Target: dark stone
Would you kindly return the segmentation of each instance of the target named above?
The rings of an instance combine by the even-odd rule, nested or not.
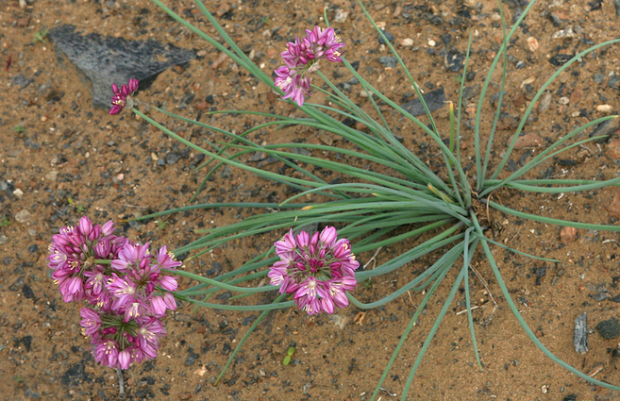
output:
[[[35,298],[33,290],[26,284],[24,284],[22,288],[22,293],[24,297],[28,299],[32,299]]]
[[[614,4],[616,11],[616,17],[620,17],[620,0],[614,0]]]
[[[390,33],[386,31],[383,31],[383,33],[389,42],[391,43],[395,40],[395,36]],[[380,34],[378,39],[380,44],[384,44],[385,45],[386,43],[382,36]]]
[[[599,322],[596,327],[597,332],[605,339],[614,339],[620,336],[620,324],[616,318],[611,318],[611,319]]]
[[[188,366],[190,366],[194,364],[198,358],[200,354],[194,353],[193,352],[189,354],[185,361],[185,365]]]
[[[76,386],[82,383],[87,383],[91,382],[91,378],[85,371],[85,365],[87,361],[83,360],[71,366],[62,376],[61,379],[61,383],[66,386]]]
[[[542,266],[536,268],[536,280],[535,284],[539,286],[542,284],[541,279],[546,276],[547,271],[546,267]]]
[[[172,165],[182,158],[182,155],[179,153],[174,152],[170,152],[166,154],[165,159],[165,160],[168,165]]]
[[[215,262],[212,264],[212,268],[207,271],[206,273],[208,277],[211,277],[219,275],[222,271],[222,266],[219,262]]]
[[[13,84],[17,86],[21,86],[20,91],[28,86],[33,82],[34,82],[34,79],[25,77],[24,75],[20,74],[13,78]]]
[[[573,55],[575,54],[557,54],[559,55],[552,56],[549,60],[550,63],[555,66],[560,67],[562,66],[575,56]]]
[[[456,50],[451,50],[446,54],[444,62],[446,69],[453,72],[457,72],[461,70],[464,66],[465,56],[461,53]]]
[[[430,92],[423,96],[424,101],[425,101],[430,112],[433,112],[439,109],[445,105],[446,99],[445,92],[443,88],[441,88],[434,91]],[[426,113],[421,101],[419,98],[413,100],[401,105],[402,107],[412,115],[415,116],[425,115]]]
[[[230,297],[231,299],[232,293],[229,291],[225,291],[225,292],[218,294],[215,298],[217,299],[215,300],[220,300],[224,301],[229,299]]]
[[[588,339],[587,312],[584,312],[576,318],[575,322],[574,339],[574,345],[576,352],[581,353],[585,353],[589,350]]]
[[[589,11],[591,11],[600,10],[602,7],[603,0],[594,0],[589,2],[588,1]]]
[[[604,136],[596,140],[593,142],[600,143],[606,143],[609,139],[612,134],[619,128],[620,124],[620,119],[616,118],[615,119],[611,119],[604,122],[596,126],[593,131],[589,136],[591,138],[599,136]]]
[[[27,335],[27,336],[22,337],[18,342],[23,345],[27,352],[30,352],[31,348],[32,341],[33,337],[31,335]]]
[[[62,64],[62,54],[74,64],[81,74],[81,78],[92,85],[93,105],[109,108],[111,98],[113,94],[111,87],[112,83],[119,85],[127,82],[131,77],[140,80],[140,89],[144,89],[152,83],[158,74],[173,66],[185,63],[195,58],[195,53],[189,50],[178,48],[170,44],[164,45],[152,39],[145,41],[134,41],[92,33],[84,36],[76,32],[76,27],[71,25],[61,25],[50,30],[48,37],[55,43],[58,60]]]
[[[397,64],[397,58],[392,56],[387,56],[389,57],[381,57],[379,58],[379,62],[387,68],[396,68]]]
[[[480,84],[477,84],[464,88],[462,98],[464,100],[469,100],[479,95],[481,91],[481,86]]]
[[[39,249],[38,245],[36,244],[32,244],[34,245],[31,245],[27,248],[30,253],[34,253],[38,251]]]
[[[607,82],[608,87],[615,89],[619,88],[618,85],[618,84],[620,81],[620,75],[614,75],[609,78],[608,83]]]
[[[593,79],[596,83],[601,84],[602,84],[605,79],[605,75],[600,73],[596,73],[595,75],[594,73]]]

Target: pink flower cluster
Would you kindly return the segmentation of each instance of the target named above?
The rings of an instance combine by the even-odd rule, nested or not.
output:
[[[133,107],[133,101],[131,97],[138,90],[139,80],[131,78],[127,84],[123,84],[120,90],[116,84],[112,84],[112,89],[114,94],[111,101],[112,107],[108,114],[113,115],[120,113],[127,104],[129,107]]]
[[[293,298],[300,310],[304,310],[310,315],[322,312],[332,314],[335,306],[343,308],[349,304],[345,291],[353,291],[357,283],[354,272],[359,266],[347,239],[337,239],[337,230],[329,225],[320,232],[316,232],[311,236],[303,231],[295,237],[292,230],[285,235],[283,239],[275,243],[276,253],[281,259],[272,266],[268,275],[273,286],[280,286],[279,293],[294,294]]]
[[[177,289],[177,278],[162,274],[162,269],[173,269],[181,265],[163,246],[154,256],[149,251],[149,244],[142,245],[131,242],[127,238],[114,235],[114,223],[110,220],[102,226],[92,224],[89,217],[83,216],[76,227],[64,227],[53,238],[49,248],[48,265],[54,272],[52,276],[59,288],[65,302],[84,300],[89,304],[81,310],[83,333],[91,338],[95,359],[104,365],[114,368],[126,369],[132,364],[157,357],[159,338],[166,335],[166,331],[160,319],[164,317],[167,309],[176,310],[176,301],[170,292]],[[163,295],[157,293],[164,290]]]
[[[297,36],[294,42],[287,42],[287,50],[281,53],[285,65],[278,68],[275,71],[276,76],[275,83],[285,94],[281,99],[286,99],[290,98],[300,106],[303,106],[305,96],[309,96],[310,84],[310,79],[308,74],[319,69],[319,63],[320,59],[325,59],[331,62],[343,62],[338,50],[345,46],[335,34],[333,28],[327,28],[323,31],[320,27],[316,26],[313,30],[306,30],[306,36],[301,40]]]

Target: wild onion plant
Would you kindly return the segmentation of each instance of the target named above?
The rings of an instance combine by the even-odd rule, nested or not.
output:
[[[229,359],[216,385],[247,338],[269,311],[296,306],[310,313],[328,313],[349,303],[360,309],[378,308],[410,291],[424,292],[423,299],[403,333],[372,396],[373,401],[415,322],[440,284],[452,287],[411,368],[401,399],[405,400],[416,371],[460,286],[464,287],[468,318],[476,361],[480,365],[470,297],[469,273],[471,260],[485,257],[510,308],[532,342],[549,358],[586,381],[615,390],[620,388],[588,376],[553,355],[534,334],[520,314],[504,282],[491,248],[500,247],[531,258],[554,262],[558,261],[527,254],[490,239],[488,214],[495,212],[541,223],[594,230],[620,231],[620,226],[567,221],[520,211],[503,205],[490,197],[499,191],[520,191],[525,194],[554,194],[589,191],[620,183],[620,176],[609,180],[527,179],[527,173],[565,151],[600,138],[579,138],[583,132],[617,116],[598,118],[564,135],[512,173],[504,170],[538,99],[562,72],[592,51],[618,43],[620,39],[604,42],[579,53],[566,62],[540,88],[527,107],[499,162],[492,158],[507,76],[506,57],[509,42],[536,1],[531,1],[510,29],[505,24],[501,0],[499,4],[504,37],[484,82],[476,110],[474,128],[475,170],[466,172],[461,154],[463,93],[472,41],[471,32],[458,97],[450,106],[450,131],[441,133],[409,69],[360,1],[358,5],[395,57],[425,108],[429,124],[423,123],[359,74],[346,57],[347,38],[337,38],[330,27],[309,29],[304,37],[289,43],[283,55],[284,65],[276,70],[276,79],[253,63],[236,44],[200,0],[194,1],[225,43],[221,43],[176,14],[160,0],[153,0],[161,9],[192,32],[201,37],[297,108],[295,117],[248,110],[224,110],[211,113],[250,114],[266,121],[241,133],[235,133],[158,108],[154,108],[165,116],[222,134],[229,140],[201,148],[134,107],[133,112],[171,137],[208,157],[199,170],[207,170],[202,186],[224,164],[291,187],[292,195],[278,203],[221,203],[197,204],[144,216],[140,220],[188,210],[223,208],[262,208],[264,212],[229,225],[205,230],[203,237],[174,251],[178,255],[190,251],[192,259],[235,240],[260,234],[273,236],[274,246],[234,270],[210,279],[182,270],[173,273],[197,281],[192,287],[176,292],[176,297],[203,307],[237,311],[262,311]],[[359,301],[353,289],[356,283],[408,268],[411,262],[433,255],[435,261],[406,285],[369,304]],[[399,141],[385,114],[386,106],[417,127],[433,142],[444,165],[438,172]],[[248,135],[263,128],[301,126],[338,135],[346,145],[298,143],[257,144]],[[360,107],[321,71],[341,61],[368,94],[369,108]],[[404,246],[421,237],[424,241],[370,270],[361,269],[354,256],[387,246]],[[280,290],[281,295],[270,305],[235,305],[211,303],[207,300],[220,290],[236,292],[235,300],[256,293]],[[496,109],[488,132],[480,120],[493,75],[501,61],[502,80]],[[286,165],[293,175],[254,167],[246,160],[259,151]],[[327,183],[317,171],[336,171],[339,183]],[[272,285],[254,287],[247,284],[269,275]],[[324,104],[313,103],[311,93],[322,92],[328,101]],[[323,231],[292,234],[318,223]],[[457,278],[449,284],[445,279],[453,269]],[[125,106],[124,99],[116,99],[115,106]]]

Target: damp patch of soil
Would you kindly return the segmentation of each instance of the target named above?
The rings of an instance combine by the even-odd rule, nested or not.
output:
[[[100,224],[187,205],[206,172],[194,170],[204,159],[129,113],[109,117],[106,109],[94,107],[89,87],[70,64],[59,64],[46,31],[63,24],[75,25],[77,31],[140,40],[153,39],[197,52],[197,59],[165,71],[138,97],[143,101],[238,133],[263,121],[255,117],[205,114],[214,110],[241,109],[290,114],[296,109],[278,99],[244,71],[148,1],[34,1],[0,0],[0,124],[3,142],[0,151],[0,399],[10,400],[112,400],[118,395],[116,372],[96,364],[79,325],[79,305],[64,304],[46,266],[47,244],[60,227],[75,224],[84,213]],[[258,326],[217,388],[212,384],[231,353],[258,314],[199,309],[184,305],[166,319],[167,331],[157,359],[131,368],[125,373],[128,399],[213,400],[368,400],[403,331],[424,295],[410,292],[384,307],[363,312],[351,306],[332,315],[308,316],[293,309],[273,312]],[[493,249],[504,279],[527,324],[545,346],[566,362],[604,382],[620,384],[616,362],[618,339],[604,339],[593,329],[600,322],[618,316],[619,234],[581,230],[571,232],[498,213],[489,217],[492,238],[522,251],[562,261],[558,264],[535,261],[499,248]],[[619,395],[580,380],[545,357],[526,336],[509,309],[485,258],[475,259],[470,282],[482,369],[477,366],[465,311],[464,293],[459,293],[435,337],[409,392],[410,400],[568,400],[619,399]],[[500,15],[495,1],[371,1],[369,11],[394,43],[425,94],[442,89],[446,100],[456,102],[469,31],[473,33],[472,52],[466,82],[461,153],[469,174],[473,174],[474,116],[483,82],[503,39]],[[278,68],[285,43],[322,20],[324,5],[339,35],[346,43],[346,56],[370,82],[400,104],[413,101],[416,93],[354,1],[328,1],[206,1],[226,30],[266,73]],[[619,20],[613,2],[576,2],[540,1],[517,31],[509,49],[506,90],[491,166],[498,162],[531,99],[552,73],[573,55],[594,44],[616,38]],[[620,109],[620,45],[595,50],[560,75],[537,104],[524,132],[528,134],[505,168],[513,171],[573,128]],[[520,210],[554,218],[618,225],[620,194],[612,189],[561,195],[524,195],[517,191],[493,193],[493,200]],[[256,212],[219,209],[174,214],[155,221],[119,223],[119,232],[134,240],[174,249],[200,237],[194,230],[234,223]],[[618,174],[618,142],[604,140],[573,148],[531,172],[530,178],[610,179]],[[280,186],[227,167],[210,179],[195,203],[280,201],[285,194]],[[450,289],[450,279],[438,291],[409,336],[383,386],[381,400],[399,399],[410,369]],[[234,269],[283,235],[271,233],[220,248],[184,264],[187,270],[210,276]],[[358,298],[368,303],[400,287],[438,258],[436,253],[403,268],[398,273],[357,289]],[[434,168],[436,149],[422,131],[386,109],[386,117],[405,144]],[[343,141],[306,128],[290,127],[283,130],[260,130],[251,139],[259,142],[298,141]],[[152,110],[149,115],[200,146],[226,139],[221,135],[170,119]],[[323,71],[359,104],[370,111],[371,103],[343,66],[329,65]],[[502,77],[497,70],[483,104],[481,142],[486,146]],[[170,7],[219,41],[220,37],[191,1],[173,1]],[[586,311],[589,328],[589,351],[580,355],[573,347],[574,320]],[[449,132],[448,107],[438,103],[434,114],[441,132]],[[516,20],[525,2],[512,0],[503,7],[508,22]],[[404,247],[387,247],[376,255],[377,264],[404,251]],[[283,367],[282,360],[291,345],[297,348],[290,364]],[[320,93],[313,93],[311,102],[327,103]],[[247,302],[271,302],[273,294]]]

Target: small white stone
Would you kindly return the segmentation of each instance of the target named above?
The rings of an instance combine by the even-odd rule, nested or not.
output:
[[[604,105],[600,105],[596,106],[596,110],[602,113],[609,114],[611,113],[613,109],[611,105],[605,104]]]
[[[414,42],[414,40],[410,38],[405,38],[400,41],[400,44],[404,47],[409,47],[413,46]]]
[[[348,17],[349,13],[349,12],[344,10],[340,8],[338,8],[335,13],[334,20],[334,22],[336,22],[340,23],[345,22]]]
[[[13,191],[13,194],[19,199],[21,199],[23,195],[23,191],[22,190],[18,188]]]
[[[433,39],[429,39],[428,44],[430,47],[434,47],[436,44],[436,43]]]
[[[58,175],[58,171],[54,170],[52,170],[45,175],[46,180],[53,182],[57,180]]]
[[[15,214],[15,220],[20,223],[26,223],[31,221],[32,217],[31,213],[26,210],[22,210]]]

